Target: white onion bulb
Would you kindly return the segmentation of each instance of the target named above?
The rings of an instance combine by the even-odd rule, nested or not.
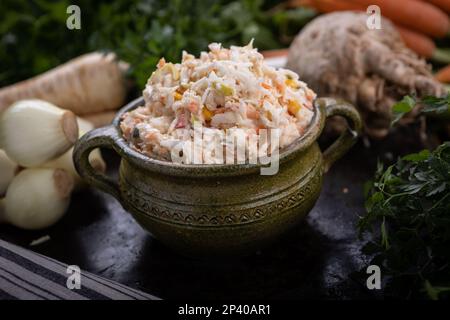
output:
[[[74,166],[72,155],[73,155],[73,147],[71,149],[59,157],[43,164],[42,167],[47,168],[60,168],[65,170],[73,176],[75,180],[75,189],[80,189],[84,185],[82,179],[78,174]],[[92,167],[98,171],[102,172],[106,172],[106,165],[103,159],[101,154],[100,149],[93,149],[89,156],[89,161]],[[95,127],[88,121],[81,118],[77,118],[79,130],[79,136],[81,136]]]
[[[63,216],[70,202],[70,197],[74,184],[72,176],[63,169],[25,169],[18,174],[12,181],[3,200],[3,213],[1,219],[15,226],[25,229],[41,229],[51,226]]]
[[[27,167],[31,167],[38,166],[52,159],[61,155],[69,149],[76,141],[78,137],[78,126],[76,116],[70,111],[61,109],[47,102],[35,99],[36,100],[22,100],[13,104],[0,115],[0,147],[5,150],[9,157],[22,166]]]
[[[4,195],[7,189],[8,185],[9,185],[18,169],[18,165],[8,157],[4,151],[0,149],[0,196]]]

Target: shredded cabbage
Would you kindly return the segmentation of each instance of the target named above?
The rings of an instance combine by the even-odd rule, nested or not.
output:
[[[287,69],[276,69],[267,65],[262,55],[252,46],[252,42],[243,47],[233,46],[228,49],[217,43],[209,44],[209,52],[201,52],[199,59],[183,51],[181,63],[173,64],[161,59],[157,65],[157,69],[150,77],[143,93],[145,105],[125,114],[120,125],[124,136],[133,148],[149,156],[171,161],[172,150],[184,150],[186,162],[192,155],[188,152],[193,144],[194,125],[201,125],[209,133],[223,133],[221,138],[205,140],[204,144],[213,149],[217,147],[216,151],[226,147],[223,135],[228,130],[238,128],[244,130],[247,141],[257,138],[260,129],[280,129],[280,148],[285,147],[301,136],[310,122],[313,115],[313,101],[317,95],[300,80],[297,74]],[[217,152],[203,153],[203,160],[209,163],[218,163],[220,156]],[[254,146],[247,145],[248,158],[257,153]]]

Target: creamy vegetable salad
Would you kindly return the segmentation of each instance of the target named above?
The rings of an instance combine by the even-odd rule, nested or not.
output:
[[[314,113],[313,104],[316,94],[303,82],[299,80],[297,74],[287,69],[276,69],[267,65],[259,52],[250,44],[244,47],[232,46],[228,49],[217,43],[211,43],[208,52],[201,52],[199,59],[183,51],[181,63],[173,64],[161,59],[157,65],[157,69],[150,77],[143,93],[145,105],[124,114],[121,124],[121,129],[125,138],[133,148],[151,157],[170,161],[172,152],[176,148],[192,146],[195,130],[200,124],[204,132],[222,134],[232,129],[238,129],[246,140],[258,138],[262,129],[279,129],[279,147],[283,148],[302,136]],[[224,139],[215,139],[206,143],[225,146]],[[216,164],[213,153],[203,161]]]

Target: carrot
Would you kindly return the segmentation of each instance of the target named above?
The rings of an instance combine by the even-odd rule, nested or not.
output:
[[[259,114],[257,110],[251,105],[249,105],[251,104],[247,105],[247,109],[246,114],[248,118],[257,120],[258,118],[259,120]]]
[[[259,52],[265,57],[263,58],[269,58],[278,57],[287,56],[288,49],[276,49],[272,50],[268,50]]]
[[[264,88],[269,90],[272,89],[272,86],[268,84],[263,82],[262,84],[261,82],[261,86]]]
[[[126,95],[126,87],[124,77],[124,72],[128,66],[122,62],[117,62],[114,54],[93,53],[83,55],[60,66],[35,77],[0,89],[0,112],[16,101],[24,99],[36,98],[48,101],[62,108],[72,110],[76,115],[81,115],[115,109],[119,108],[124,102]]]
[[[408,29],[397,25],[395,26],[406,45],[412,50],[421,56],[426,58],[431,59],[437,62],[446,63],[450,63],[450,54],[444,50],[437,48],[435,44],[432,39],[427,36]]]
[[[439,70],[435,75],[435,79],[441,82],[446,83],[450,83],[450,65],[447,66]]]
[[[425,35],[416,32],[400,26],[395,26],[406,45],[414,51],[420,55],[426,58],[432,58],[435,51],[436,47],[434,43],[430,38]]]
[[[320,12],[327,13],[337,11],[357,10],[366,11],[367,7],[371,5],[378,5],[381,9],[382,15],[397,23],[419,32],[435,37],[444,37],[449,31],[450,27],[450,23],[448,15],[440,9],[429,3],[417,0],[335,0],[292,0],[290,3],[291,6],[302,5],[313,7]]]
[[[436,48],[436,47],[432,39],[425,35],[411,30],[402,26],[396,25],[396,28],[399,32],[403,40],[408,47],[419,55],[428,59],[432,59],[435,61],[445,63],[450,63],[450,55],[443,50]],[[365,11],[364,6],[349,2],[354,0],[343,1],[329,0],[302,0],[303,5],[306,5],[311,7],[322,13],[328,13],[336,11]]]
[[[448,15],[440,9],[429,3],[418,0],[348,0],[348,2],[364,6],[366,8],[371,5],[378,5],[381,10],[381,14],[395,22],[411,29],[428,35],[434,37],[442,37],[446,36],[450,28],[450,23]]]
[[[448,13],[450,13],[450,0],[422,0],[430,3],[443,10]]]

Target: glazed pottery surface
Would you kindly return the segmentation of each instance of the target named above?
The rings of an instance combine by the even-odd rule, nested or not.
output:
[[[144,104],[142,97],[132,102],[119,111],[112,125],[87,132],[77,143],[74,150],[74,162],[78,172],[88,183],[113,195],[140,224],[162,242],[182,254],[200,256],[229,255],[249,253],[275,239],[298,224],[311,210],[320,194],[324,172],[354,144],[361,129],[361,122],[358,112],[348,103],[330,98],[320,98],[315,101],[315,113],[305,135],[284,149],[280,150],[279,169],[275,175],[260,175],[261,164],[181,164],[149,158],[131,148],[122,136],[119,124],[123,113]],[[89,153],[96,148],[112,148],[121,156],[118,182],[105,175],[94,170],[88,160]],[[349,127],[329,148],[322,153],[316,141],[323,129],[326,117],[340,115],[348,119]]]

